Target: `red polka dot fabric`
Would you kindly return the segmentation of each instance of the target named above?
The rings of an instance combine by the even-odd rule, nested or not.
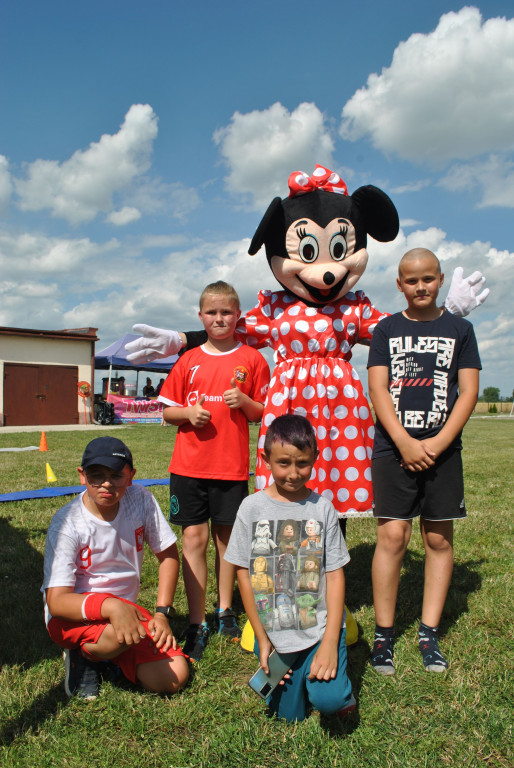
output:
[[[319,454],[309,486],[320,495],[330,499],[341,516],[356,517],[372,515],[371,454],[374,432],[373,418],[358,375],[350,363],[352,346],[360,340],[370,340],[376,323],[386,315],[378,312],[362,292],[350,292],[338,301],[322,307],[310,307],[285,291],[261,291],[257,306],[240,321],[237,333],[242,341],[256,347],[270,346],[274,349],[276,366],[273,372],[263,415],[258,445],[259,452],[263,446],[266,429],[277,416],[288,413],[306,416],[315,427]],[[271,480],[259,457],[256,472],[256,490],[264,489]]]

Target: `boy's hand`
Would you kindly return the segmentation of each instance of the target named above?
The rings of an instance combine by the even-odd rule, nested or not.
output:
[[[232,409],[236,409],[241,407],[243,401],[244,395],[241,391],[237,386],[234,378],[232,378],[230,384],[230,388],[225,391],[223,395],[224,400],[228,407]]]
[[[142,638],[146,637],[147,633],[145,626],[141,623],[144,617],[135,607],[114,598],[107,598],[102,605],[102,612],[110,622],[114,630],[117,641],[120,645],[130,645],[139,643]]]
[[[327,681],[336,677],[338,664],[338,650],[337,645],[332,644],[326,644],[322,641],[312,661],[309,674],[308,679],[315,679]]]
[[[207,410],[202,407],[205,401],[205,397],[206,396],[202,395],[194,406],[191,407],[189,418],[190,423],[196,428],[202,428],[210,421],[211,417],[211,413]]]
[[[434,465],[435,461],[435,454],[430,447],[426,448],[421,441],[406,435],[397,446],[401,454],[402,458],[401,466],[413,472],[418,472],[423,471]]]
[[[160,649],[165,652],[171,648],[176,649],[177,643],[170,626],[168,620],[164,614],[159,612],[155,614],[153,618],[148,623],[148,630],[155,644],[156,649]]]
[[[265,673],[269,675],[268,658],[273,648],[273,647],[268,637],[266,635],[266,639],[259,640],[259,661]]]

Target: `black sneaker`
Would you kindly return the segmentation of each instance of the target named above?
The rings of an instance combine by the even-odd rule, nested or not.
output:
[[[394,635],[386,635],[375,630],[375,636],[371,662],[372,667],[380,674],[387,676],[395,675],[395,670],[393,659]]]
[[[79,699],[85,701],[91,701],[96,699],[99,694],[100,677],[97,665],[83,657],[77,650],[73,649],[70,650],[66,649],[63,653],[63,657],[65,665],[65,688],[66,694],[70,697],[75,696]]]
[[[237,619],[236,614],[229,608],[221,612],[216,608],[214,620],[215,622],[215,627],[219,635],[224,636],[236,643],[240,642],[240,640],[242,633],[237,623]]]
[[[193,661],[198,661],[201,659],[209,638],[210,631],[207,624],[190,624],[184,635],[185,641],[182,651]]]
[[[420,624],[418,636],[419,638],[419,648],[422,655],[424,666],[426,671],[439,673],[444,672],[448,669],[448,663],[440,651],[438,644],[437,629],[430,628],[425,625]]]

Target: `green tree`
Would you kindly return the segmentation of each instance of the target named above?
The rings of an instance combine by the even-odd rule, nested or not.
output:
[[[490,386],[483,388],[482,401],[491,403],[500,402],[500,392],[499,388]]]

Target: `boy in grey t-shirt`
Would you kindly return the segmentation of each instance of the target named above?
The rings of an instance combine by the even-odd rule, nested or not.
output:
[[[254,630],[261,665],[268,674],[268,658],[273,646],[279,654],[297,653],[289,672],[268,699],[269,708],[279,717],[291,721],[302,721],[313,707],[323,713],[345,715],[356,707],[346,669],[345,629],[343,622],[345,585],[343,567],[350,559],[339,527],[337,515],[331,502],[306,488],[317,456],[316,440],[311,424],[302,416],[286,415],[276,418],[267,430],[262,458],[275,479],[271,486],[245,499],[240,506],[225,556],[226,560],[236,566],[239,588],[247,615]],[[283,535],[289,539],[286,551],[280,545]]]

